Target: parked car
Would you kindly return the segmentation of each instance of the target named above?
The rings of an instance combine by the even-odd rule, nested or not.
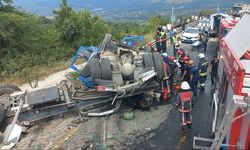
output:
[[[193,27],[188,27],[183,33],[181,38],[182,42],[189,43],[193,43],[197,41],[198,41],[199,35],[199,28]]]

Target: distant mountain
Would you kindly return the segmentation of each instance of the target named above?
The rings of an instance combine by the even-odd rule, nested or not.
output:
[[[193,13],[197,12],[202,9],[216,9],[218,0],[68,0],[68,5],[72,6],[76,10],[81,10],[83,9],[88,10],[95,14],[100,16],[107,20],[116,21],[141,21],[147,19],[152,16],[158,14],[164,15],[166,16],[170,16],[172,3],[170,2],[174,2],[175,12],[176,15],[186,14],[186,12]],[[34,13],[43,16],[49,16],[53,15],[53,10],[59,7],[60,0],[14,0],[14,5],[19,6],[26,11]],[[220,7],[225,8],[230,8],[237,0],[220,0]],[[250,0],[244,0],[245,3],[250,3]]]

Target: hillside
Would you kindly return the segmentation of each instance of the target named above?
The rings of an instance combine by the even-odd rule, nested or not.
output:
[[[160,0],[142,0],[127,0],[68,0],[68,4],[74,8],[75,10],[79,10],[84,9],[88,10],[95,14],[100,16],[106,20],[115,21],[144,21],[150,17],[159,14],[166,16],[170,16],[171,12],[171,5],[172,7],[171,1],[173,1],[176,9],[175,11],[176,15],[181,15],[187,11],[190,13],[195,13],[202,9],[216,9],[218,0],[209,0],[211,1],[203,0]],[[53,15],[52,11],[59,7],[60,0],[27,0],[14,0],[14,5],[22,7],[24,10],[44,16],[49,16]],[[237,1],[233,0],[220,0],[220,7],[225,8],[229,8]],[[250,3],[250,0],[243,0],[247,3]]]

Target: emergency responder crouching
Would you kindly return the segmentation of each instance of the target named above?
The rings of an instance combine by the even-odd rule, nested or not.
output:
[[[178,108],[179,113],[180,111],[181,119],[181,128],[185,130],[186,130],[188,126],[188,128],[191,128],[192,122],[192,100],[193,96],[191,90],[190,92],[190,87],[188,83],[189,82],[183,81],[181,85],[181,90],[178,94],[177,97],[177,101],[176,105]]]
[[[199,55],[200,60],[198,65],[199,69],[199,76],[200,90],[203,91],[205,90],[205,84],[207,76],[208,64],[207,60],[205,59],[205,55],[202,53],[200,54]]]

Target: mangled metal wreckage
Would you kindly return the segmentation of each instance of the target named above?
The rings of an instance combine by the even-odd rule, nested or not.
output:
[[[160,53],[151,53],[151,51],[148,47],[140,48],[131,47],[122,43],[112,40],[110,34],[107,33],[102,43],[99,47],[85,47],[81,46],[78,50],[70,63],[69,67],[76,71],[79,74],[78,79],[82,85],[80,89],[76,89],[73,82],[70,79],[64,80],[55,86],[33,91],[22,91],[17,87],[13,85],[5,85],[0,88],[0,100],[1,106],[0,115],[1,123],[7,118],[13,118],[12,125],[7,131],[6,129],[5,141],[11,141],[10,136],[11,132],[15,127],[15,125],[25,125],[46,118],[74,110],[78,110],[88,116],[101,116],[110,114],[115,112],[119,109],[122,100],[137,95],[143,95],[148,94],[151,96],[142,96],[149,102],[153,95],[157,97],[155,92],[160,90],[160,86],[159,82],[164,78],[164,74],[162,57]],[[108,104],[114,107],[104,112],[94,112],[88,111],[88,108],[96,108],[105,104]],[[83,67],[80,69],[75,65],[78,59],[83,59],[86,61]]]

